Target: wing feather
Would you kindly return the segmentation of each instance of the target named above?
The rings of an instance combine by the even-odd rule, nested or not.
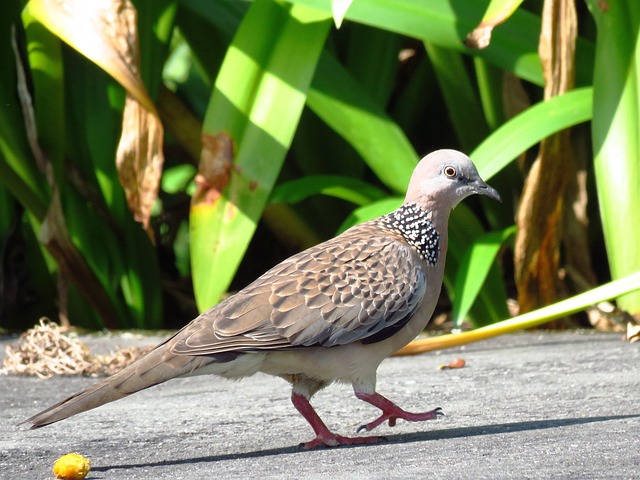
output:
[[[292,257],[273,268],[243,290],[202,314],[177,334],[173,340],[172,351],[177,354],[192,355],[212,355],[230,351],[254,351],[296,348],[316,345],[330,347],[358,341],[369,343],[382,340],[396,333],[411,317],[421,304],[427,288],[424,266],[412,248],[388,232],[382,234],[370,225],[364,224],[350,230],[344,234]]]

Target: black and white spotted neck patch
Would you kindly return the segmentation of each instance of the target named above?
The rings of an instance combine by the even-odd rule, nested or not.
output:
[[[403,205],[396,210],[380,218],[380,220],[385,228],[396,231],[413,247],[417,250],[423,260],[431,265],[435,265],[438,261],[440,250],[440,236],[433,224],[429,221],[427,212],[414,203],[409,203]]]

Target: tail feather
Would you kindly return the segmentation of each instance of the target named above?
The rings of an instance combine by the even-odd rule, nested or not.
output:
[[[102,381],[44,410],[19,424],[31,424],[32,429],[38,428],[48,425],[119,399],[167,380],[190,373],[210,361],[205,357],[177,356],[171,353],[166,342],[121,371]]]

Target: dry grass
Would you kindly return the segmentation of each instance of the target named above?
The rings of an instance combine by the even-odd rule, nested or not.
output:
[[[66,335],[58,325],[43,317],[38,325],[22,334],[16,345],[7,345],[2,373],[16,375],[37,376],[41,378],[48,378],[54,375],[79,375],[92,376],[111,375],[132,363],[150,350],[152,347],[145,348],[135,347],[127,349],[120,349],[105,355],[91,355],[89,349],[86,344],[76,338]]]

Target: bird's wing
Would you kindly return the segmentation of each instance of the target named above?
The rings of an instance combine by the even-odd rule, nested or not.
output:
[[[172,353],[187,355],[214,355],[224,352],[278,350],[307,346],[336,346],[358,341],[372,343],[389,337],[402,328],[421,304],[427,288],[424,269],[411,247],[390,235],[365,231],[366,236],[356,230],[319,245],[292,257],[273,268],[243,290],[201,315],[173,338]]]

